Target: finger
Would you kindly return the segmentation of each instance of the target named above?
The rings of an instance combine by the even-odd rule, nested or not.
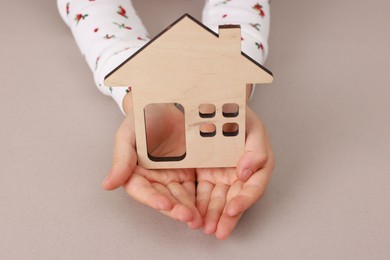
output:
[[[197,208],[195,206],[194,202],[191,197],[187,191],[181,184],[173,182],[173,183],[168,184],[167,187],[170,192],[175,199],[181,204],[191,211],[192,215],[190,220],[185,222],[188,222],[189,227],[194,229],[198,228],[202,226],[202,219]]]
[[[165,195],[172,203],[173,205],[171,209],[167,210],[160,210],[161,213],[174,219],[185,223],[192,221],[193,217],[193,214],[191,210],[182,204],[176,199],[174,198],[167,187],[159,183],[153,183],[154,188],[160,192],[160,193]]]
[[[195,181],[186,181],[188,182],[184,182],[182,185],[187,192],[191,201],[194,206],[196,202],[196,194]],[[188,223],[188,226],[192,229],[197,229],[201,227],[203,222],[202,217],[199,213],[199,219],[198,217],[194,218],[194,219],[192,222]],[[200,211],[198,210],[195,205],[195,210],[198,212]]]
[[[195,178],[193,170],[189,169],[167,169],[149,170],[141,167],[137,167],[137,173],[143,176],[151,182],[157,182],[166,185],[172,182],[182,183],[183,182],[191,182],[195,183]]]
[[[227,204],[226,211],[227,215],[232,216],[230,217],[236,216],[242,213],[254,204],[264,193],[269,181],[273,168],[273,156],[270,150],[270,158],[265,166],[250,177],[250,178],[247,182],[243,184],[242,190],[238,192],[236,197],[232,198]]]
[[[193,180],[189,177],[191,172],[185,169],[180,171],[164,170],[148,170],[141,167],[136,167],[136,172],[147,180],[152,183],[153,187],[166,196],[172,202],[173,206],[171,210],[167,211],[160,211],[164,214],[177,220],[188,223],[192,228],[198,228],[199,226],[198,222],[202,219],[193,215],[198,212],[195,206],[194,198],[195,194],[195,185]],[[176,187],[171,191],[168,187],[171,183],[175,183],[182,187],[178,192]],[[190,179],[184,182],[182,186],[178,183],[183,179]],[[186,204],[184,205],[181,201],[185,196]],[[192,187],[190,186],[192,181]],[[190,223],[193,222],[193,225]]]
[[[122,123],[119,128],[116,134],[112,167],[109,174],[103,182],[102,187],[107,190],[112,190],[117,188],[121,186],[128,180],[132,173],[136,165],[137,161],[137,155],[135,149],[134,131],[132,129],[132,123],[130,119],[126,118]]]
[[[231,216],[227,215],[226,210],[227,210],[227,206],[226,206],[222,215],[218,223],[216,233],[216,237],[221,240],[223,240],[227,239],[236,226],[242,214],[241,214],[237,216]],[[230,188],[227,195],[227,201],[229,201],[233,198],[237,196],[238,193],[242,190],[242,186],[243,186],[242,182],[235,182]]]
[[[187,193],[191,199],[192,203],[195,204],[196,197],[195,188],[195,182],[193,181],[187,181],[182,184],[182,185],[187,192]]]
[[[171,170],[173,169],[149,170],[141,167],[137,167],[137,174],[141,175],[146,178],[149,182],[154,183],[159,183],[168,188],[168,191],[170,191],[169,186],[176,187],[175,184],[179,185],[181,194],[178,196],[177,201],[180,201],[180,197],[184,196],[188,199],[189,203],[195,205],[195,180],[194,173],[189,169]],[[178,190],[174,188],[173,192],[178,192]]]
[[[196,201],[196,206],[198,209],[203,219],[205,217],[209,203],[211,195],[212,192],[214,188],[214,184],[211,183],[207,181],[200,181],[198,184],[197,188]]]
[[[244,182],[248,180],[250,176],[265,165],[268,159],[268,151],[269,143],[267,134],[265,128],[263,124],[254,112],[249,108],[247,108],[247,130],[245,146],[245,153],[240,159],[237,165],[237,178]]]
[[[124,185],[124,187],[127,193],[136,200],[148,206],[157,210],[164,210],[168,211],[172,209],[174,205],[174,201],[173,201],[168,197],[154,188],[151,183],[142,176],[137,174],[133,174],[132,178],[130,178],[128,182]]]
[[[224,184],[220,184],[215,186],[211,194],[211,195],[206,215],[204,221],[204,233],[209,234],[214,234],[217,228],[217,224],[221,216],[221,215],[226,203],[226,198],[229,187],[229,186]]]
[[[243,183],[239,181],[236,181],[229,189],[228,193],[227,194],[227,200],[228,202],[239,194],[239,193],[243,188]]]
[[[243,214],[240,214],[236,216],[233,217],[228,215],[224,213],[221,217],[217,227],[216,233],[216,237],[221,240],[223,240],[227,239],[237,225],[242,215]]]

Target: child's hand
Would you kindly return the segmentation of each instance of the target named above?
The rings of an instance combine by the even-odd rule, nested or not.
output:
[[[192,169],[177,169],[155,170],[148,170],[141,167],[137,166],[129,180],[125,183],[124,187],[129,195],[138,201],[153,208],[170,217],[185,223],[192,229],[197,229],[201,227],[203,222],[199,212],[195,205],[195,171]]]
[[[251,207],[262,195],[266,188],[274,166],[274,158],[264,126],[254,112],[249,107],[247,110],[247,132],[245,153],[239,161],[237,168],[217,168],[197,169],[197,207],[204,221],[204,231],[207,235],[216,233],[217,238],[222,239],[226,239],[234,229],[238,222],[244,211]]]
[[[111,190],[123,185],[130,196],[139,201],[177,220],[187,223],[189,227],[196,229],[204,225],[204,232],[208,234],[215,233],[220,240],[228,237],[235,227],[242,214],[258,200],[264,192],[269,180],[273,167],[274,161],[265,128],[254,112],[247,107],[247,131],[245,152],[238,164],[237,168],[183,169],[153,170],[147,170],[136,165],[137,161],[137,155],[135,149],[135,143],[134,124],[132,114],[131,95],[127,95],[124,105],[127,116],[116,133],[113,165],[109,175],[103,184],[104,189]],[[147,129],[155,130],[148,134],[148,140],[152,140],[149,149],[162,155],[179,154],[183,140],[177,139],[183,135],[177,133],[176,125],[182,113],[174,105],[156,109],[157,114],[151,114],[150,124]],[[195,193],[195,181],[199,182]],[[172,124],[165,124],[171,120]]]
[[[135,137],[131,95],[132,94],[128,94],[125,99],[124,104],[125,111],[128,116],[124,119],[116,134],[112,169],[103,183],[103,188],[110,190],[115,189],[123,185],[128,194],[138,201],[155,209],[177,220],[187,223],[190,228],[200,228],[202,225],[202,220],[198,210],[195,206],[195,169],[148,170],[136,165],[137,161],[137,154],[135,148]],[[177,134],[177,123],[177,118],[183,117],[181,113],[174,105],[167,105],[154,110],[148,114],[151,118],[147,120],[148,138],[150,146],[150,151],[163,155],[168,156],[172,153],[176,153],[175,149],[180,149],[180,142],[185,141],[178,138],[183,135]],[[172,124],[165,124],[171,120]]]

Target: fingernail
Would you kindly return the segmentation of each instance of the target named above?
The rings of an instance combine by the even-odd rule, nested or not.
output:
[[[245,180],[249,178],[252,174],[253,173],[250,169],[246,169],[242,171],[241,174],[242,179],[246,179]]]

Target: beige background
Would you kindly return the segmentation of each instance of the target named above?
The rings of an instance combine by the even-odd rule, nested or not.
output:
[[[133,201],[123,191],[105,192],[99,186],[110,167],[114,132],[123,117],[112,100],[103,96],[95,89],[90,72],[82,58],[68,30],[58,16],[54,0],[20,1],[1,1],[0,76],[1,82],[0,109],[0,259],[278,259],[390,259],[390,117],[390,32],[390,2],[386,0],[359,1],[353,0],[324,1],[302,0],[272,2],[271,52],[267,64],[277,77],[273,85],[259,87],[251,104],[268,126],[277,159],[277,166],[265,197],[246,214],[229,240],[222,242],[171,220]],[[136,0],[135,4],[153,36],[186,11],[199,18],[203,0],[166,0],[162,1]]]

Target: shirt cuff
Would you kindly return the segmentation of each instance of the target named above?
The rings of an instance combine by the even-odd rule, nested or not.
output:
[[[103,55],[99,61],[99,65],[96,71],[95,76],[95,81],[100,91],[106,94],[111,96],[117,104],[124,115],[126,115],[123,106],[123,100],[126,95],[130,90],[129,86],[121,86],[109,87],[104,84],[104,80],[105,76],[109,74],[113,70],[125,61],[143,46],[130,47],[127,42],[127,44],[120,45],[122,44],[117,45],[112,49],[108,51]]]

